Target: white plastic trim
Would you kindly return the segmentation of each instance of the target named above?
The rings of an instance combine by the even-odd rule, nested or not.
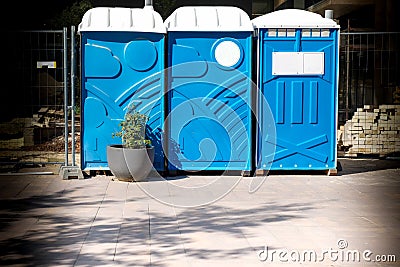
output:
[[[167,33],[161,17],[159,13],[155,12],[152,8],[133,8],[113,7],[115,8],[107,7],[97,7],[89,10],[85,13],[78,27],[78,32],[97,31],[113,31],[140,32],[163,33]]]
[[[231,6],[185,6],[177,9],[165,20],[164,24],[168,31],[253,31],[254,29],[249,16],[242,9]]]
[[[285,9],[266,14],[253,19],[251,21],[255,28],[323,28],[327,29],[332,28],[341,28],[334,20],[322,17],[322,16],[316,13],[298,9]]]

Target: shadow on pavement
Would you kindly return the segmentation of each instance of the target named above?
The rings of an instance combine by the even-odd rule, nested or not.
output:
[[[396,159],[382,159],[360,158],[338,158],[338,162],[341,166],[341,170],[339,170],[338,174],[343,175],[359,173],[381,170],[396,169],[400,168],[400,160]]]
[[[101,194],[91,199],[85,197],[85,186],[48,194],[23,198],[9,197],[0,199],[0,249],[2,253],[0,265],[15,266],[58,266],[62,265],[75,266],[105,266],[122,264],[124,266],[148,266],[151,258],[161,259],[186,253],[194,259],[237,258],[255,252],[246,245],[238,249],[211,248],[207,249],[196,247],[182,249],[182,243],[191,246],[199,234],[206,233],[219,236],[229,236],[240,239],[243,235],[252,236],[246,229],[251,229],[269,222],[281,222],[304,217],[303,212],[317,208],[320,202],[316,202],[280,204],[275,202],[262,203],[256,208],[239,207],[233,208],[217,205],[188,209],[177,209],[175,216],[155,210],[151,206],[146,210],[140,210],[138,205],[137,212],[145,213],[145,216],[125,216],[121,214],[114,217],[104,217],[98,216],[100,209],[125,206],[112,200],[102,200]],[[151,262],[151,266],[167,266],[162,262]],[[128,199],[133,205],[137,201],[143,204],[142,199]],[[2,184],[2,190],[6,190],[7,185]],[[85,247],[94,249],[86,251]]]

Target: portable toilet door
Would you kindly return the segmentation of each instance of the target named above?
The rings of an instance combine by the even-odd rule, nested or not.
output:
[[[135,104],[139,112],[149,115],[149,120],[147,125],[149,137],[155,148],[154,168],[159,171],[164,171],[165,167],[162,145],[164,110],[163,98],[164,90],[163,72],[164,68],[164,40],[166,31],[161,16],[149,6],[144,8],[119,8],[97,7],[89,10],[84,15],[78,29],[81,36],[81,75],[82,79],[81,102],[81,169],[86,170],[108,170],[106,147],[111,144],[121,144],[121,139],[112,137],[113,133],[120,130],[119,123],[124,117],[128,105]]]
[[[164,21],[167,31],[168,103],[168,110],[166,122],[168,126],[167,159],[169,171],[233,170],[250,171],[252,167],[251,146],[251,108],[252,34],[254,30],[249,17],[244,11],[236,7],[224,6],[185,6],[177,9]]]
[[[292,9],[287,9],[274,12],[256,18],[251,21],[256,29],[257,41],[257,83],[260,93],[258,98],[259,112],[264,112],[268,109],[264,106],[268,104],[275,121],[276,136],[274,142],[266,141],[267,131],[262,131],[265,127],[261,122],[257,145],[257,170],[263,170],[267,168],[273,170],[320,170],[335,171],[337,159],[337,142],[336,138],[337,118],[337,108],[339,36],[339,25],[331,19],[325,18],[318,14],[302,10]]]

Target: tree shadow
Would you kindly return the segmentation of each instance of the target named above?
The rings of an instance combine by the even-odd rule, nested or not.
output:
[[[263,203],[254,208],[247,208],[244,204],[235,208],[216,203],[202,207],[186,209],[176,209],[170,206],[154,209],[152,204],[154,200],[144,197],[130,197],[118,199],[104,199],[104,194],[100,193],[94,197],[86,197],[86,187],[82,185],[68,190],[22,198],[13,197],[0,199],[0,231],[2,235],[0,246],[2,253],[0,265],[39,266],[54,266],[58,265],[83,266],[125,265],[130,266],[169,266],[163,259],[185,257],[196,260],[213,259],[238,259],[253,252],[256,260],[255,248],[249,247],[247,243],[237,248],[228,248],[221,246],[207,248],[196,245],[195,237],[201,234],[207,234],[211,236],[228,237],[238,240],[248,237],[258,237],[250,229],[272,223],[283,222],[306,217],[303,212],[317,208],[317,202],[281,204],[276,202]],[[104,210],[115,212],[115,216],[100,213]],[[170,210],[174,210],[174,215],[171,215]],[[215,240],[216,245],[221,240]],[[3,186],[3,190],[8,190]]]
[[[277,203],[272,202],[262,204],[255,208],[246,208],[243,206],[236,208],[229,208],[215,203],[204,207],[176,210],[176,215],[178,223],[150,224],[151,243],[156,249],[155,253],[159,259],[164,259],[173,258],[175,254],[183,254],[192,260],[221,260],[225,259],[232,260],[238,259],[242,260],[250,255],[255,260],[257,260],[257,250],[261,249],[264,244],[260,242],[259,247],[251,247],[245,240],[248,238],[261,238],[262,234],[247,230],[274,223],[289,221],[295,219],[305,218],[302,212],[314,209],[317,203],[295,203],[282,205]],[[169,222],[171,218],[156,212],[150,212],[150,217],[155,218],[159,221]],[[226,247],[223,238],[239,241],[234,247]],[[161,261],[152,262],[152,266],[169,266],[169,264]],[[201,238],[199,243],[196,237],[200,235],[206,236]],[[179,248],[184,244],[184,253]],[[168,246],[164,249],[159,244]],[[209,237],[210,241],[203,241]],[[270,249],[275,249],[275,247],[270,247]]]
[[[113,264],[118,235],[121,227],[121,219],[119,215],[112,219],[112,216],[98,217],[100,209],[107,209],[124,202],[113,200],[103,200],[104,196],[100,194],[90,198],[85,195],[86,188],[82,185],[69,190],[62,190],[49,194],[37,195],[24,198],[12,197],[0,199],[0,249],[2,253],[0,260],[0,265],[13,266],[51,266],[66,265],[73,266],[77,264],[81,266],[97,266],[107,264]],[[104,254],[85,252],[82,248],[83,244],[89,246],[107,244]],[[143,222],[136,220],[139,224],[147,225],[147,219]],[[144,261],[138,265],[145,265],[149,261]],[[2,186],[1,190],[7,190],[6,186]],[[139,201],[142,199],[137,197],[135,201]],[[141,232],[137,231],[137,236],[138,238]],[[134,236],[132,240],[140,240]]]

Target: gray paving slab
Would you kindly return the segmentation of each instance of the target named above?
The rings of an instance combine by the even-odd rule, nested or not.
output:
[[[167,177],[168,182],[156,176],[143,183],[130,183],[116,180],[111,176],[100,175],[82,180],[75,179],[63,180],[57,175],[0,176],[0,252],[0,264],[10,266],[400,266],[400,170],[398,161],[367,159],[340,159],[343,169],[336,177],[310,173],[300,174],[273,174],[263,178],[188,174],[175,177]],[[262,185],[253,193],[248,192],[256,182],[260,183],[264,179]],[[376,260],[376,256],[384,256],[386,262]]]

